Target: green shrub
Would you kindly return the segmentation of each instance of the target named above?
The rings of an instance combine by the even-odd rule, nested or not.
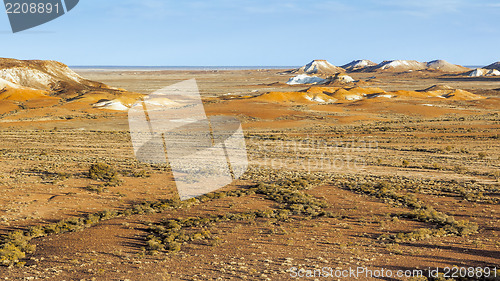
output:
[[[439,170],[443,170],[444,168],[441,164],[437,163],[432,163],[432,169]]]
[[[158,238],[154,237],[149,240],[148,240],[146,244],[147,244],[147,248],[151,251],[160,251],[164,249],[164,247],[160,240]]]
[[[177,242],[173,241],[172,242],[168,242],[166,246],[167,250],[171,252],[177,252],[181,250],[181,244]]]
[[[110,165],[100,162],[99,163],[93,164],[90,166],[89,171],[89,176],[90,178],[95,180],[110,181],[116,178],[118,174]]]
[[[8,243],[1,246],[0,251],[0,262],[2,265],[9,266],[19,263],[21,259],[25,258],[25,253],[22,249],[11,243]]]
[[[129,176],[133,177],[142,178],[146,178],[151,176],[151,175],[148,171],[144,170],[135,170],[130,173],[129,172]]]
[[[43,171],[41,177],[43,180],[52,183],[56,183],[59,181],[65,180],[71,177],[72,176],[70,173],[62,172],[56,172],[58,173],[53,172]]]
[[[10,233],[2,238],[2,244],[0,247],[0,264],[8,266],[19,264],[22,264],[21,259],[25,258],[26,253],[32,253],[35,249],[34,245],[29,244],[31,237],[23,232],[18,230]]]
[[[91,179],[103,181],[107,183],[107,185],[114,186],[118,185],[121,181],[118,177],[118,172],[109,165],[105,163],[100,162],[98,163],[92,164],[89,169],[89,176]]]
[[[88,185],[85,189],[91,192],[96,192],[94,193],[100,194],[104,192],[106,192],[109,190],[102,184],[100,184],[95,186],[93,185]]]

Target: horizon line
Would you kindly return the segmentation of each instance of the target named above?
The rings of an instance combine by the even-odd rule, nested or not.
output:
[[[208,65],[204,66],[172,65],[158,66],[136,65],[68,65],[68,67],[76,69],[95,69],[99,70],[114,69],[120,69],[120,68],[133,70],[141,69],[174,70],[180,70],[184,69],[187,70],[224,70],[226,69],[231,70],[264,69],[294,69],[302,66],[289,66],[257,65],[247,65],[249,66],[241,65]]]
[[[88,68],[93,67],[100,68],[111,67],[109,68],[123,67],[128,68],[133,67],[156,68],[183,68],[181,67],[190,68],[210,68],[214,67],[218,68],[225,67],[233,68],[237,67],[254,68],[264,68],[268,67],[273,68],[289,68],[302,67],[298,65],[292,66],[294,65],[235,65],[68,65],[69,67],[78,68]],[[484,66],[479,64],[465,64],[461,66]]]

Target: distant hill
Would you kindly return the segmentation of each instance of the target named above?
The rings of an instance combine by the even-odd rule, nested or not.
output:
[[[446,72],[465,72],[470,70],[469,68],[458,65],[452,64],[444,60],[433,60],[435,61],[428,62],[426,66],[427,66],[428,69],[441,71]]]
[[[389,61],[384,61],[381,63],[375,66],[366,68],[365,70],[368,71],[372,72],[381,71],[390,71],[397,72],[410,71],[423,70],[427,68],[427,64],[413,60],[387,60]]]
[[[493,69],[500,70],[500,61],[498,61],[496,62],[491,64],[482,68],[486,69]]]
[[[351,72],[363,69],[369,67],[376,66],[377,64],[369,60],[355,60],[351,62],[342,66],[341,67],[346,70],[346,71]]]
[[[313,61],[297,69],[290,71],[289,72],[289,73],[300,74],[310,74],[329,75],[333,75],[337,73],[345,72],[344,68],[337,67],[325,60],[313,60]]]
[[[452,64],[444,60],[436,60],[428,62],[420,62],[413,60],[388,60],[376,65],[362,67],[360,64],[355,71],[370,72],[397,72],[420,71],[425,70],[447,72],[459,73],[469,71],[469,68],[458,65]],[[349,69],[347,64],[345,69]],[[355,61],[350,64],[352,64],[357,61]]]
[[[421,71],[429,70],[430,71],[436,71],[448,73],[464,73],[471,70],[470,68],[450,63],[444,60],[435,60],[428,62],[421,62],[414,60],[387,60],[377,64],[369,60],[355,60],[340,67],[334,65],[325,60],[313,60],[313,61],[299,68],[283,72],[283,74],[312,74],[330,76],[340,73],[349,72],[398,72]],[[500,68],[500,62],[487,66],[492,69],[497,67]]]

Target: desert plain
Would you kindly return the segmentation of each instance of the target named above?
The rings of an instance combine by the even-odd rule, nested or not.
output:
[[[88,90],[84,96],[66,91],[46,90],[46,97],[31,99],[8,98],[0,102],[0,231],[2,238],[0,280],[293,280],[294,271],[314,275],[326,268],[337,270],[364,268],[375,270],[422,270],[424,277],[362,277],[357,280],[452,280],[427,277],[431,269],[450,267],[497,270],[500,275],[500,184],[500,77],[473,77],[436,71],[368,72],[351,72],[352,83],[331,82],[322,85],[286,84],[295,74],[276,69],[191,70],[83,69],[75,70],[82,77],[111,86],[113,93]],[[103,100],[120,99],[122,94],[130,99],[188,79],[196,79],[207,115],[235,116],[242,122],[249,161],[248,170],[240,179],[222,189],[194,199],[179,202],[175,183],[168,165],[142,163],[136,160],[130,137],[126,110],[91,106]],[[352,278],[309,276],[306,280],[356,280]],[[477,276],[454,280],[495,280],[492,274],[489,279]]]

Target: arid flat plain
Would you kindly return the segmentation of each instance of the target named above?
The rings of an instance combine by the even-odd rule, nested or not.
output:
[[[355,86],[313,86],[284,84],[292,75],[283,75],[277,70],[188,70],[184,71],[96,70],[79,69],[77,73],[86,78],[143,95],[187,79],[196,78],[208,115],[229,115],[239,118],[244,129],[250,167],[242,178],[224,189],[187,202],[176,200],[176,188],[168,165],[143,164],[135,159],[129,132],[126,112],[95,108],[79,104],[56,106],[30,106],[15,113],[2,115],[0,122],[0,231],[25,251],[25,255],[12,251],[21,258],[9,267],[0,267],[0,278],[12,280],[291,280],[295,269],[313,273],[326,267],[341,270],[362,267],[378,270],[422,270],[427,277],[430,267],[500,268],[500,141],[500,79],[493,77],[465,77],[434,72],[392,73],[351,73],[358,87],[379,89],[394,97],[378,97],[322,103],[301,99],[290,101],[272,92],[288,92],[340,95],[339,88],[349,92]],[[414,93],[434,86],[438,89],[461,89],[482,98],[450,98],[422,97]],[[100,163],[105,176],[92,177],[91,165]],[[13,237],[17,231],[31,232],[29,240]],[[359,280],[407,280],[411,278],[376,277]]]

